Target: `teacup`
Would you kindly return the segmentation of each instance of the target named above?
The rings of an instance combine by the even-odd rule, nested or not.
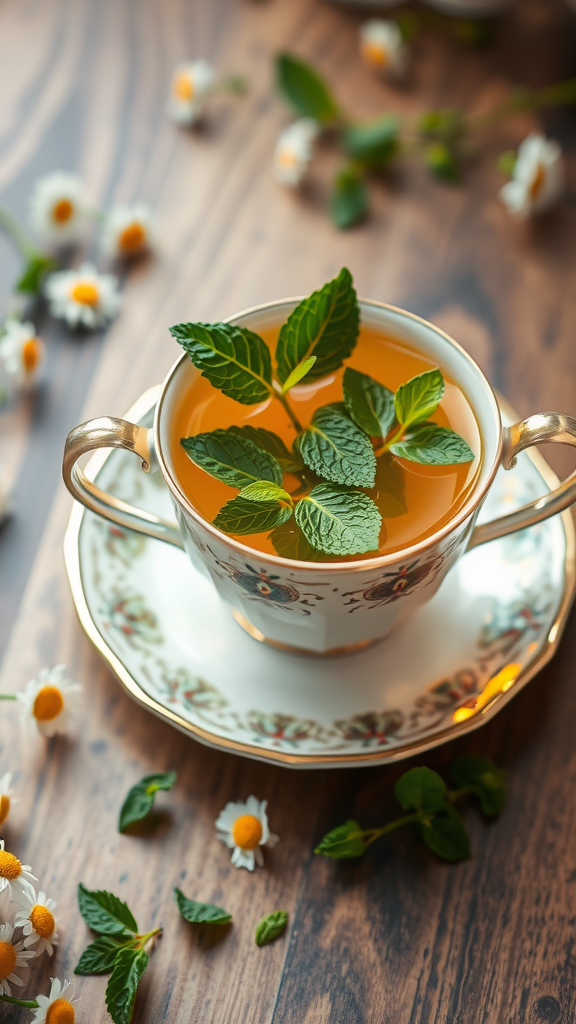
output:
[[[460,345],[435,326],[406,311],[377,302],[360,301],[362,322],[411,346],[446,370],[463,392],[476,415],[482,443],[482,462],[473,490],[451,520],[426,539],[399,552],[344,563],[302,562],[256,551],[232,536],[226,535],[200,516],[182,490],[170,455],[170,429],[177,406],[197,370],[185,353],[177,360],[162,385],[152,429],[107,416],[82,423],[67,435],[62,472],[70,493],[91,510],[120,525],[185,549],[195,567],[208,576],[240,625],[256,638],[287,649],[319,654],[334,654],[361,648],[385,636],[392,626],[432,597],[457,559],[471,548],[539,522],[576,502],[576,472],[549,494],[491,522],[476,526],[477,517],[501,464],[506,469],[514,468],[517,453],[528,447],[553,441],[576,445],[576,419],[556,413],[537,414],[510,427],[503,427],[496,398],[482,371]],[[80,455],[100,447],[123,447],[140,456],[144,472],[160,470],[171,496],[176,518],[174,524],[131,506],[97,488],[76,465]],[[260,306],[229,319],[256,332],[281,324],[300,300],[287,300]]]

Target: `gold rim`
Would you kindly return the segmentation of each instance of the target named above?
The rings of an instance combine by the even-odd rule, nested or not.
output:
[[[561,512],[566,543],[563,592],[556,618],[540,651],[535,653],[512,683],[503,680],[501,689],[492,693],[498,673],[488,681],[481,694],[477,695],[471,716],[464,722],[454,722],[432,736],[411,742],[401,747],[355,754],[292,754],[271,750],[221,737],[187,721],[150,697],[134,679],[124,665],[106,643],[93,620],[85,597],[80,563],[79,542],[80,529],[86,509],[74,502],[64,542],[65,564],[78,617],[84,631],[132,698],[153,713],[208,746],[267,762],[273,762],[292,767],[348,767],[399,761],[431,749],[478,728],[493,717],[552,657],[558,646],[574,595],[576,580],[576,532],[570,511]],[[137,422],[155,406],[161,389],[160,384],[144,393],[128,411],[125,417]],[[529,450],[527,454],[550,489],[558,485],[559,479],[538,451]],[[91,457],[85,469],[87,478],[93,482],[111,453],[101,449]],[[499,398],[500,408],[514,420],[518,419],[516,412],[504,399]]]

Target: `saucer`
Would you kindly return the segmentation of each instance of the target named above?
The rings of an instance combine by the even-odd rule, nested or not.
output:
[[[385,639],[358,653],[323,658],[280,651],[257,642],[237,624],[208,579],[193,569],[184,551],[117,526],[75,504],[65,539],[66,567],[82,627],[132,697],[162,718],[210,746],[293,767],[333,767],[383,763],[409,757],[478,727],[503,707],[551,657],[559,641],[575,590],[575,530],[570,512],[471,551],[457,562],[434,597]],[[170,497],[160,473],[146,475],[131,453],[116,450],[94,454],[85,469],[89,478],[120,498],[162,516],[173,519]],[[521,453],[514,471],[499,470],[479,521],[489,520],[546,493],[559,481],[538,452]],[[152,388],[130,409],[126,418],[150,426],[159,388]],[[519,417],[500,399],[504,422],[511,423]]]

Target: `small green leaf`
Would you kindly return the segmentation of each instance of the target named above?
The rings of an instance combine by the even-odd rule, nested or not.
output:
[[[310,545],[302,532],[293,519],[291,519],[273,529],[269,537],[277,553],[282,557],[293,560],[317,562],[323,560],[323,553]]]
[[[276,61],[276,80],[278,91],[299,117],[312,118],[323,124],[329,124],[337,120],[340,115],[338,106],[331,94],[328,86],[315,69],[308,64],[287,52],[277,54]]]
[[[376,478],[374,487],[376,492],[375,500],[384,520],[407,514],[405,473],[402,467],[392,456],[388,451],[377,458]]]
[[[292,508],[292,499],[290,494],[282,487],[274,483],[266,481],[257,481],[242,489],[238,497],[244,498],[250,501],[255,501],[259,502],[268,501],[274,501],[287,502]]]
[[[285,473],[292,473],[297,472],[303,468],[303,463],[297,452],[289,451],[282,439],[272,431],[246,424],[240,427],[229,427],[229,431],[251,440],[256,446],[274,456]]]
[[[345,230],[356,225],[365,219],[369,210],[369,194],[365,179],[364,173],[356,168],[345,164],[337,174],[330,200],[330,213],[333,224],[340,230]]]
[[[352,352],[356,344],[359,331],[360,313],[350,272],[344,267],[337,277],[302,301],[292,312],[280,330],[276,350],[278,380],[284,385],[293,370],[312,356],[317,360],[308,372],[308,382],[318,380],[339,368]]]
[[[432,424],[427,424],[418,427],[412,431],[402,440],[391,445],[390,450],[393,454],[411,461],[431,465],[449,465],[469,462],[474,460],[475,455],[465,440],[458,434],[450,429]]]
[[[499,155],[497,162],[497,166],[501,173],[510,178],[513,177],[518,155],[516,150],[506,150]]]
[[[124,948],[118,952],[112,973],[106,989],[106,1007],[115,1024],[130,1024],[132,1017],[138,985],[149,962],[148,954],[142,949]]]
[[[371,121],[353,125],[344,131],[342,139],[344,148],[351,158],[372,168],[380,168],[394,157],[398,150],[398,141],[399,123],[398,118],[392,115],[383,115]]]
[[[406,772],[397,780],[394,791],[396,798],[405,810],[413,810],[423,815],[434,814],[441,810],[445,805],[447,791],[445,783],[437,773],[426,767],[416,767]]]
[[[469,839],[463,821],[454,809],[449,804],[443,810],[442,814],[434,816],[430,819],[419,823],[421,835],[427,847],[438,856],[450,862],[455,862],[467,859],[470,855],[470,848]]]
[[[313,355],[306,359],[292,370],[282,387],[282,393],[285,393],[301,381],[309,372],[317,360],[317,356]]]
[[[313,489],[307,496],[299,501],[295,509],[295,520],[312,546],[329,554],[342,555],[358,554],[378,550],[379,537],[382,520],[379,510],[370,497],[361,491],[351,491],[345,488],[330,484],[321,484]]]
[[[435,369],[418,375],[399,387],[395,396],[395,406],[396,416],[400,424],[407,427],[414,423],[426,420],[437,408],[443,396],[445,387],[444,379],[439,369]]]
[[[237,430],[218,429],[180,440],[182,445],[192,461],[221,482],[240,489],[255,481],[268,480],[280,485],[283,479],[283,472],[278,462],[270,453],[259,448],[248,437],[240,435]]]
[[[240,403],[250,405],[265,401],[272,393],[271,359],[269,350],[261,337],[245,328],[225,323],[204,324],[200,323],[184,323],[170,328],[170,332],[188,354],[191,360],[213,386]]]
[[[83,951],[74,973],[78,975],[96,975],[108,973],[113,969],[115,959],[119,949],[124,948],[124,944],[108,936],[100,936]]]
[[[467,788],[478,798],[482,811],[487,815],[492,816],[500,813],[506,802],[506,780],[505,772],[489,759],[473,755],[461,755],[455,759],[451,767],[451,773],[453,780],[458,787]]]
[[[394,393],[372,378],[348,366],[344,372],[342,384],[345,403],[349,413],[358,426],[372,437],[385,437],[394,423],[395,417]]]
[[[452,148],[445,143],[437,141],[432,143],[425,148],[425,162],[428,169],[433,176],[442,181],[449,183],[454,183],[460,178],[460,169],[456,157]]]
[[[280,910],[267,915],[260,920],[256,926],[255,935],[256,946],[261,947],[270,943],[282,935],[286,928],[288,920],[288,916],[287,912]]]
[[[225,533],[241,535],[246,535],[263,532],[271,529],[287,521],[292,516],[292,509],[275,501],[257,501],[244,498],[241,494],[223,505],[212,523]]]
[[[35,295],[41,291],[43,280],[47,273],[55,269],[57,265],[53,260],[38,252],[31,255],[27,263],[21,276],[15,285],[14,290],[21,293]]]
[[[310,426],[298,438],[297,446],[305,464],[319,476],[331,482],[369,488],[373,487],[376,473],[376,459],[369,437],[337,406],[330,405],[321,407],[315,411]]]
[[[153,807],[155,793],[159,790],[170,790],[178,778],[175,771],[164,773],[157,773],[145,776],[142,780],[130,789],[121,808],[118,828],[121,833],[130,825],[143,819],[149,814]]]
[[[232,921],[232,915],[227,912],[222,908],[215,905],[202,903],[186,898],[179,888],[174,888],[174,898],[180,912],[186,921],[193,923],[226,924]]]
[[[127,904],[114,895],[105,891],[90,891],[81,882],[78,887],[78,904],[81,915],[86,923],[92,930],[101,935],[134,936],[138,930],[137,924]]]
[[[350,859],[362,856],[367,847],[363,837],[364,833],[359,823],[353,820],[348,821],[327,833],[315,849],[315,854],[320,854],[333,859]]]
[[[436,139],[445,142],[455,142],[463,133],[465,124],[461,110],[457,108],[446,108],[427,112],[419,119],[418,128],[420,134],[431,139]]]

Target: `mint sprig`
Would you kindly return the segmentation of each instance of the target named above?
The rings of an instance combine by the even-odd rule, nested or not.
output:
[[[220,510],[213,521],[214,525],[223,532],[241,535],[247,535],[271,530],[285,522],[292,516],[291,508],[276,501],[255,501],[240,494],[226,503]]]
[[[174,899],[183,918],[190,923],[196,924],[198,923],[215,924],[219,925],[228,924],[232,921],[232,915],[222,908],[216,905],[199,902],[187,898],[179,888],[174,888]]]
[[[311,546],[330,554],[341,555],[363,553],[378,550],[382,517],[374,501],[361,491],[351,491],[342,486],[330,484],[319,484],[295,506],[295,520]]]
[[[340,116],[338,105],[325,82],[315,69],[305,62],[287,53],[280,53],[276,59],[276,78],[278,90],[299,117],[312,118],[323,124],[331,124],[338,120]]]
[[[369,438],[348,416],[340,407],[331,405],[321,407],[315,411],[310,426],[298,437],[297,448],[305,464],[319,476],[330,482],[368,488],[373,487],[376,473],[376,458]]]
[[[106,1007],[115,1024],[130,1024],[132,1017],[138,986],[149,962],[148,954],[143,949],[129,948],[124,947],[118,952],[106,991]]]
[[[207,324],[199,323],[184,323],[170,328],[170,332],[178,341],[196,366],[214,387],[218,388],[226,395],[243,404],[250,405],[265,401],[272,393],[272,380],[270,352],[262,338],[246,328],[226,323]]]
[[[378,438],[386,436],[393,425],[395,420],[395,410],[394,393],[371,377],[347,366],[343,376],[343,391],[344,401],[350,415],[354,421],[367,435]]]
[[[283,479],[282,467],[270,452],[259,448],[250,438],[240,435],[235,429],[217,429],[212,431],[181,439],[181,443],[186,452],[195,463],[215,478],[230,486],[242,488],[253,482],[267,480],[280,485]]]
[[[445,388],[444,379],[439,369],[433,369],[417,376],[399,387],[395,395],[395,411],[398,422],[405,428],[415,423],[427,420],[436,410],[442,399]]]
[[[279,464],[284,473],[296,473],[303,468],[303,463],[297,452],[289,451],[283,440],[275,433],[264,428],[251,426],[249,423],[241,426],[235,426],[228,428],[230,432],[246,438],[253,442],[258,448],[267,452],[273,456]]]
[[[450,429],[434,424],[423,424],[417,426],[406,435],[402,441],[398,441],[390,445],[390,450],[393,454],[411,461],[432,465],[450,465],[469,462],[473,460],[474,454],[465,439]]]
[[[166,791],[171,789],[177,778],[176,772],[172,771],[164,773],[156,773],[145,776],[136,785],[131,788],[126,797],[120,812],[118,830],[122,833],[131,825],[144,819],[152,811],[154,804],[154,798],[157,791],[162,790]]]

